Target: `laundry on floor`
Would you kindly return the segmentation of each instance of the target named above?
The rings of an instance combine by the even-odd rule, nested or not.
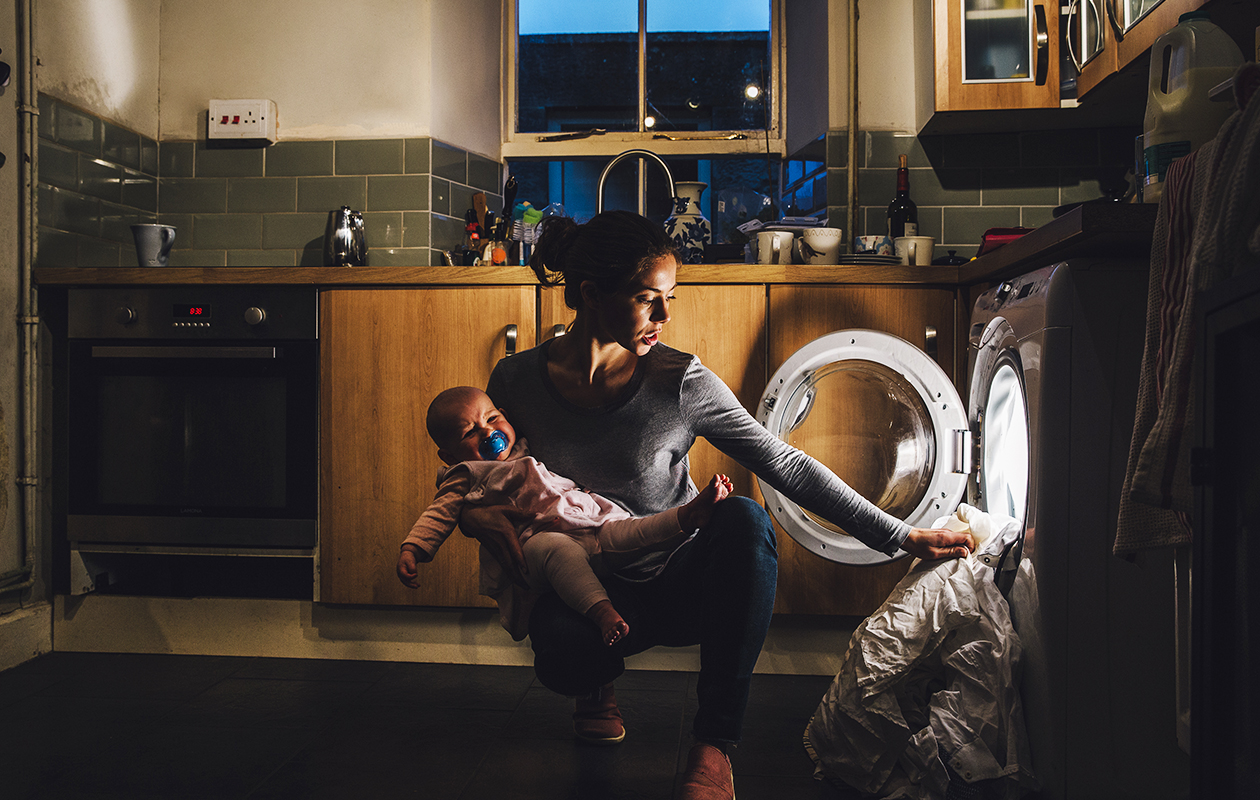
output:
[[[805,730],[805,745],[816,766],[815,775],[875,797],[921,800],[970,796],[959,791],[984,789],[985,797],[1016,797],[1036,787],[1019,689],[1023,649],[1006,601],[993,579],[993,568],[986,564],[1020,534],[1021,522],[962,505],[952,521],[940,520],[937,525],[970,530],[979,542],[976,552],[967,558],[938,561],[916,561],[882,606],[854,631],[839,672]]]

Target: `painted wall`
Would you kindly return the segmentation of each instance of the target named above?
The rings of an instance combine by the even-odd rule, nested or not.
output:
[[[143,135],[156,139],[159,132],[158,89],[161,0],[40,0],[35,5],[37,45],[40,62],[37,86],[42,91],[98,114]]]

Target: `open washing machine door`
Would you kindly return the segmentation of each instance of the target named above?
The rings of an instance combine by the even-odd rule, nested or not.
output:
[[[757,418],[772,434],[819,460],[865,498],[914,527],[929,527],[936,518],[953,512],[966,493],[971,457],[971,435],[965,407],[945,372],[925,352],[893,334],[855,328],[834,332],[807,344],[791,356],[772,377],[759,403]],[[903,551],[892,556],[870,549],[842,529],[803,509],[759,478],[759,484],[773,517],[796,542],[827,560],[853,565],[875,565],[907,556]]]

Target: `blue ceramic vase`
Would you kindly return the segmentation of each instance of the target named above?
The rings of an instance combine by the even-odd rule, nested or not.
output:
[[[677,246],[682,263],[691,264],[703,263],[706,245],[711,241],[711,224],[700,211],[700,197],[707,187],[707,183],[696,181],[678,181],[675,185],[677,195],[673,214],[665,222],[665,231]]]

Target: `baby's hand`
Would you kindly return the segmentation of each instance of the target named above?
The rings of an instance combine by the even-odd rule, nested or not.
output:
[[[400,551],[396,569],[398,577],[403,584],[410,588],[419,588],[418,573],[417,564],[415,554],[410,548],[404,547]]]
[[[716,474],[694,499],[679,509],[679,525],[686,531],[691,531],[706,526],[711,518],[713,509],[717,503],[729,496],[733,490],[732,482],[725,474]]]

